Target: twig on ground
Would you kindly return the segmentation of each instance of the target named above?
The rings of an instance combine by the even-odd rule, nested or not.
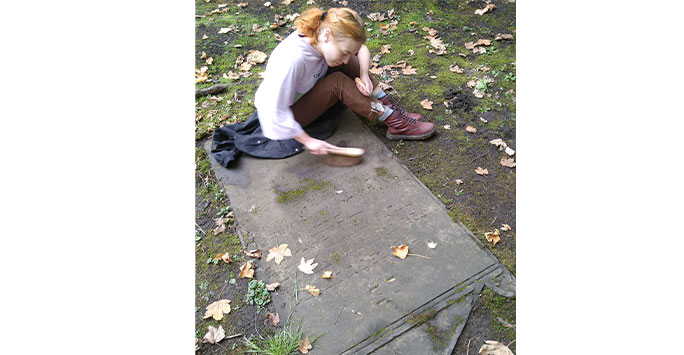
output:
[[[334,323],[335,324],[336,324],[339,318],[339,317],[344,309],[348,300],[345,300],[345,302],[343,306],[338,314],[338,315]]]
[[[240,333],[226,337],[226,339],[230,339],[235,338],[240,336],[244,336],[243,335],[242,333]]]
[[[196,221],[195,224],[198,229],[199,227],[199,229],[202,233],[206,235],[206,233],[197,223]]]
[[[431,259],[431,257],[424,256],[422,255],[409,253],[409,254],[406,255],[415,256],[422,257],[427,259]]]
[[[476,160],[482,157],[483,157],[488,154],[488,152],[484,152],[486,153],[482,154],[479,156],[470,161],[467,165],[468,165],[472,163]]]
[[[466,355],[469,355],[469,349],[470,343],[472,339],[471,337],[468,341],[467,346],[467,350]]]

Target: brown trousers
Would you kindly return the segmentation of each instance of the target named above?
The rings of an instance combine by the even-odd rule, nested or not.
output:
[[[358,56],[352,56],[347,63],[340,66],[329,68],[324,77],[317,81],[315,85],[295,103],[291,107],[295,120],[304,128],[314,121],[338,101],[342,101],[345,105],[358,114],[374,121],[379,114],[371,110],[371,101],[375,100],[372,94],[370,96],[366,96],[360,92],[356,86],[354,78],[360,77],[360,68]],[[378,81],[371,77],[374,88],[378,85]]]

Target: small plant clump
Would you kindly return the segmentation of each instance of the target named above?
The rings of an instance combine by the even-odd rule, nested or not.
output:
[[[231,211],[231,207],[229,206],[225,206],[227,207],[222,207],[217,214],[222,217],[226,217],[230,212]]]
[[[257,314],[267,304],[271,301],[270,296],[266,287],[263,281],[253,280],[249,282],[249,287],[248,292],[245,299],[248,304],[252,305],[256,305],[258,308]]]
[[[280,333],[266,337],[259,335],[258,337],[252,336],[244,339],[244,345],[248,348],[247,352],[250,353],[264,354],[285,355],[295,353],[299,345],[299,341],[303,338],[301,328],[294,331],[288,326],[283,328]]]

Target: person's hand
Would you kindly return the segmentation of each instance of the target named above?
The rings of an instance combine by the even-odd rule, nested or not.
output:
[[[368,74],[366,73],[361,75],[361,79],[365,85],[365,87],[367,91],[367,96],[370,96],[373,90],[374,89],[373,84]]]
[[[313,155],[323,155],[328,154],[327,148],[337,148],[337,146],[330,144],[325,141],[316,139],[312,137],[304,143],[306,149],[310,151]]]
[[[358,90],[365,96],[369,96],[372,91],[372,83],[369,78],[368,75],[361,75],[361,78],[355,78],[355,82]]]

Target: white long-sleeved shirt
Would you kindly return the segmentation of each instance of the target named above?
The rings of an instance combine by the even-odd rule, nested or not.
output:
[[[323,56],[307,42],[306,37],[300,37],[299,32],[295,31],[278,44],[271,54],[266,67],[265,78],[257,90],[254,102],[258,112],[258,116],[264,136],[273,140],[290,139],[304,132],[301,125],[295,120],[290,106],[298,99],[312,88],[317,81],[325,75],[328,66]]]

